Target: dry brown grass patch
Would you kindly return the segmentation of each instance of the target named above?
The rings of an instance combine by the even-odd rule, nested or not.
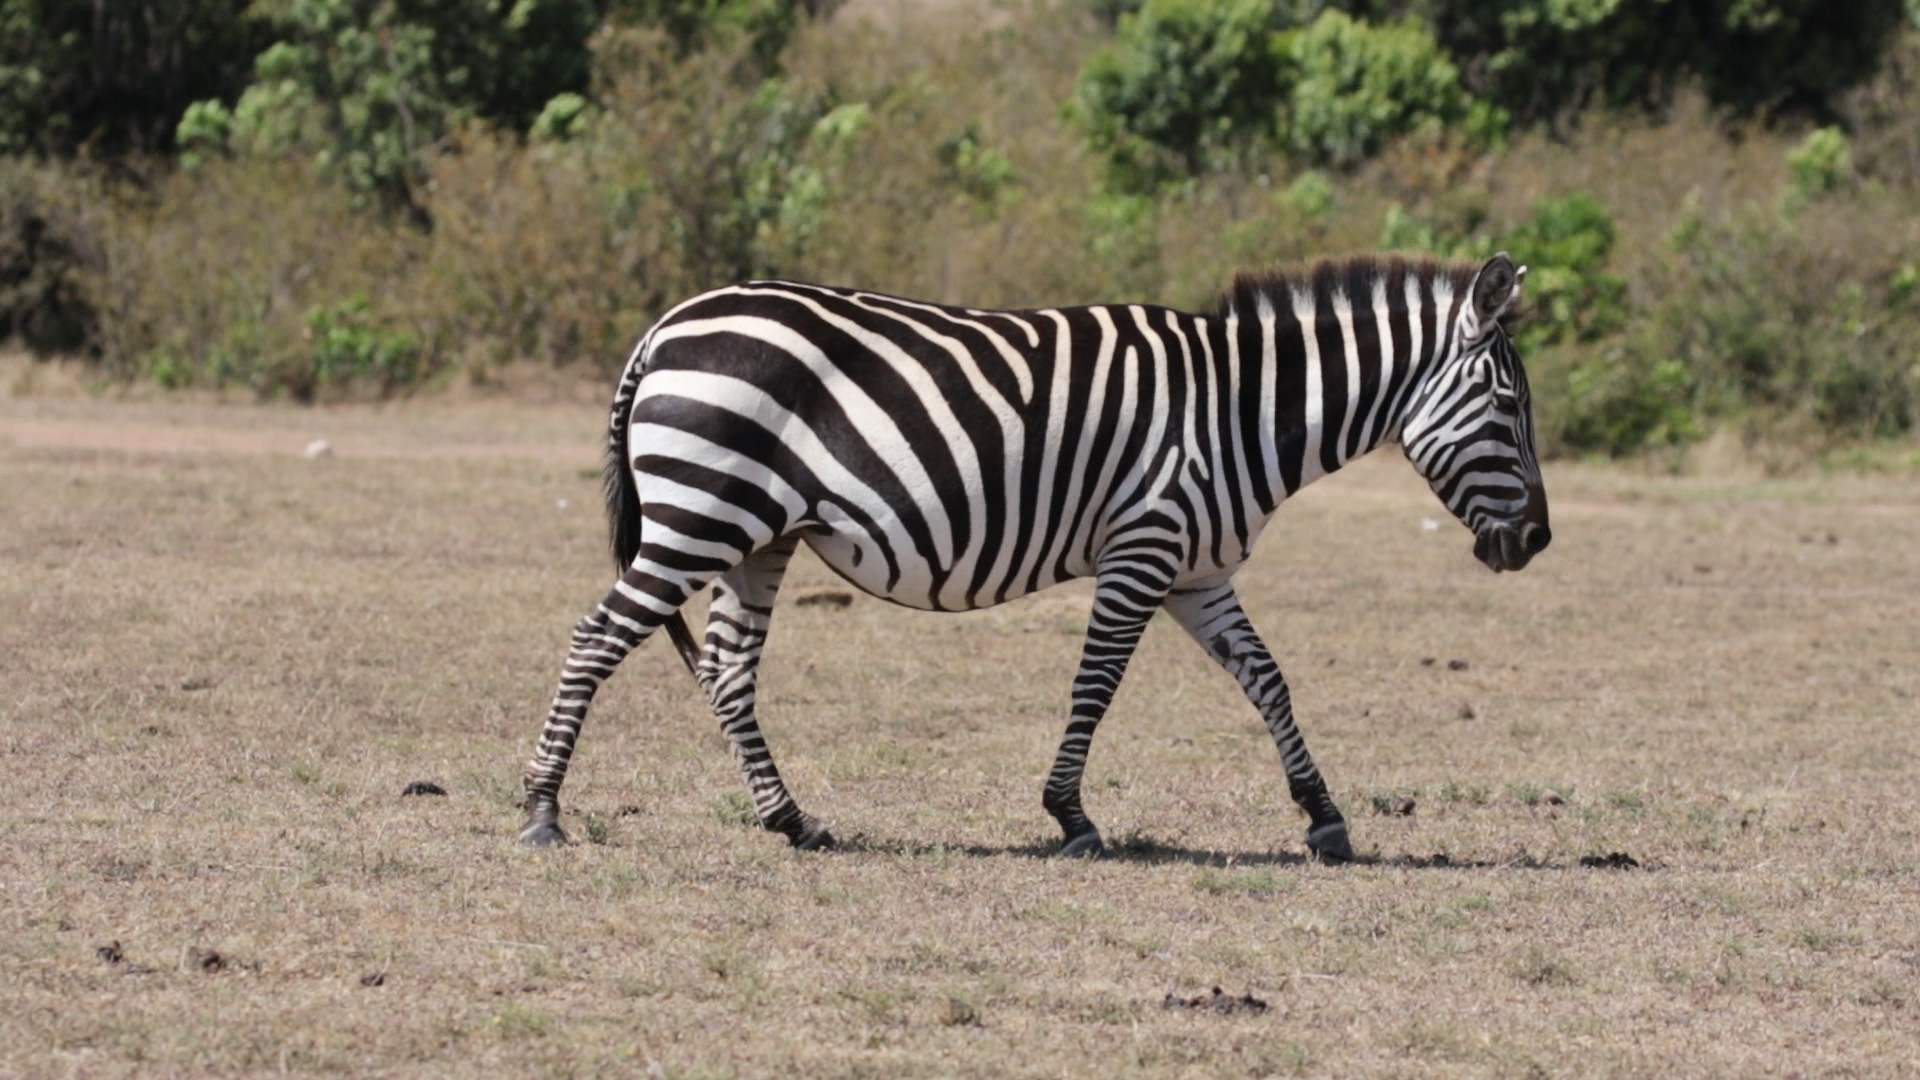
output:
[[[1057,841],[1037,802],[1076,659],[1076,588],[971,616],[930,617],[871,602],[782,608],[762,684],[767,729],[798,798],[847,841],[847,851],[805,857],[739,821],[734,765],[671,649],[644,649],[604,692],[564,795],[578,846],[541,855],[515,849],[517,771],[536,734],[569,627],[606,583],[594,475],[600,408],[471,404],[296,412],[74,401],[0,403],[0,433],[24,422],[289,432],[334,440],[337,455],[0,445],[0,746],[8,778],[0,824],[0,1074],[43,1076],[303,1074],[788,1076],[1906,1076],[1920,1063],[1916,698],[1920,608],[1920,495],[1907,475],[1721,480],[1551,468],[1556,546],[1523,575],[1486,575],[1452,526],[1424,534],[1432,498],[1403,464],[1383,457],[1314,488],[1282,513],[1242,581],[1247,603],[1291,673],[1307,736],[1354,823],[1359,866],[1309,864],[1267,735],[1229,682],[1170,626],[1150,631],[1091,760],[1088,800],[1117,857],[1090,865],[1037,858]],[[1161,1008],[1217,986],[1270,1003],[1259,1016]],[[1630,852],[1640,869],[1581,869],[1580,858]],[[1372,814],[1374,793],[1415,799],[1413,815]],[[809,561],[791,579],[800,589],[837,585]],[[423,779],[446,797],[401,797]]]

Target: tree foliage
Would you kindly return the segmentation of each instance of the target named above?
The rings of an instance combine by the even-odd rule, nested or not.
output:
[[[0,151],[68,154],[83,148],[98,156],[171,150],[177,122],[190,101],[237,97],[249,78],[253,57],[266,43],[266,27],[247,15],[249,0],[0,0]]]
[[[591,70],[588,39],[598,19],[591,0],[281,0],[265,10],[278,40],[256,58],[253,82],[230,111],[218,101],[195,104],[182,118],[178,135],[187,146],[225,146],[251,153],[306,152],[318,167],[355,191],[381,194],[408,207],[419,207],[417,188],[425,181],[425,151],[442,143],[459,124],[474,117],[524,131],[555,96],[585,90]]]
[[[1744,115],[1791,111],[1822,115],[1831,112],[1839,94],[1871,77],[1905,15],[1906,0],[1417,0],[1407,6],[1432,24],[1440,41],[1473,76],[1469,84],[1525,120],[1564,118],[1592,105],[1639,107],[1664,105],[1685,82],[1696,79],[1714,103]]]
[[[1198,171],[1256,143],[1276,144],[1310,161],[1349,164],[1376,152],[1387,139],[1421,128],[1437,129],[1466,120],[1471,102],[1460,86],[1459,72],[1423,24],[1410,19],[1374,25],[1330,8],[1302,27],[1299,6],[1265,0],[1148,0],[1136,11],[1120,14],[1114,46],[1095,56],[1082,72],[1075,106],[1092,147],[1108,155],[1115,188],[1139,192]]]
[[[1284,39],[1289,91],[1285,137],[1289,147],[1308,159],[1348,164],[1375,153],[1387,139],[1424,127],[1438,129],[1465,120],[1470,101],[1461,87],[1458,70],[1423,24],[1408,19],[1374,26],[1329,9],[1309,27]]]
[[[1275,46],[1276,14],[1272,0],[1149,0],[1137,11],[1120,15],[1115,45],[1092,58],[1079,78],[1077,106],[1091,146],[1109,155],[1118,189],[1143,190],[1178,174],[1197,172],[1209,154],[1271,128],[1273,111],[1283,90],[1281,51]]]

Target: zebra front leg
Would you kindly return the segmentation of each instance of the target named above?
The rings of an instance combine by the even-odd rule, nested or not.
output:
[[[1082,807],[1082,780],[1093,734],[1108,708],[1145,627],[1165,595],[1174,571],[1153,561],[1129,560],[1122,554],[1099,571],[1080,666],[1074,682],[1071,717],[1044,790],[1043,806],[1059,823],[1065,834],[1060,856],[1097,856],[1105,850],[1102,838]]]
[[[727,737],[752,797],[757,816],[765,829],[785,834],[794,847],[807,850],[831,847],[835,841],[826,827],[798,807],[782,781],[755,717],[757,671],[768,633],[778,587],[797,544],[797,537],[786,537],[760,550],[715,582],[709,613],[705,643],[697,674]]]
[[[1229,579],[1171,592],[1163,606],[1239,684],[1263,717],[1282,758],[1292,798],[1311,817],[1306,842],[1311,852],[1328,860],[1347,861],[1353,858],[1347,825],[1334,803],[1296,725],[1289,691],[1284,676],[1242,609]]]
[[[574,627],[571,647],[536,752],[523,771],[527,818],[518,836],[522,845],[548,847],[569,842],[559,823],[558,793],[595,692],[625,657],[647,639],[705,580],[669,581],[637,564],[628,568],[602,601]]]

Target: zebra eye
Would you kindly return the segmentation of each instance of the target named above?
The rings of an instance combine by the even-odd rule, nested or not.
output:
[[[1502,389],[1496,389],[1493,393],[1493,397],[1495,406],[1505,412],[1512,412],[1517,411],[1518,402],[1517,397],[1513,392]]]

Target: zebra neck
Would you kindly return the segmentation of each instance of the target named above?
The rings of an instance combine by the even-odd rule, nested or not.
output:
[[[1397,441],[1409,401],[1432,374],[1450,344],[1454,293],[1450,279],[1408,274],[1390,283],[1384,275],[1362,283],[1365,291],[1300,285],[1256,293],[1226,313],[1228,346],[1238,346],[1245,374],[1239,387],[1260,418],[1250,441],[1250,460],[1265,467],[1263,509],[1269,512],[1288,496],[1378,446]]]

